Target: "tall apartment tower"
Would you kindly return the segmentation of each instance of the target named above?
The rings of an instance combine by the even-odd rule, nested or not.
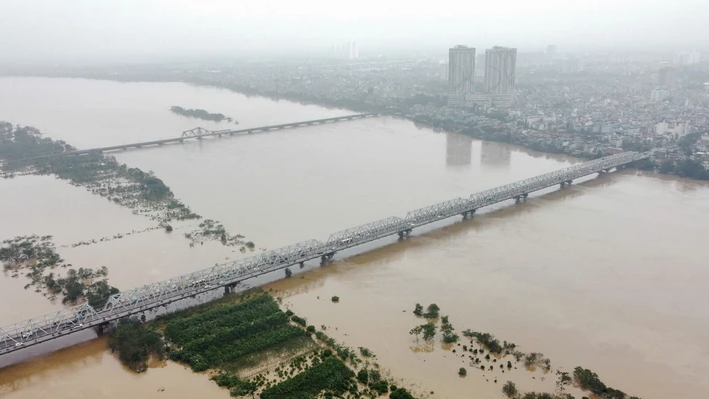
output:
[[[449,94],[462,94],[473,93],[474,85],[475,55],[476,49],[470,47],[459,45],[449,49],[448,77],[449,87]]]
[[[670,89],[673,89],[677,87],[677,71],[674,67],[670,66],[662,66],[658,71],[658,86]]]
[[[485,59],[485,71],[484,82],[485,92],[491,94],[501,94],[515,96],[516,62],[517,49],[505,47],[496,46],[491,49],[486,50]]]

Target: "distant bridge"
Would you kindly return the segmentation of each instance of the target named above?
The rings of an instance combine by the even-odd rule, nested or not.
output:
[[[176,143],[182,143],[186,140],[200,140],[206,137],[243,135],[255,133],[288,129],[309,126],[332,123],[361,119],[378,116],[380,114],[372,113],[364,113],[350,115],[282,124],[231,130],[230,129],[213,131],[199,127],[182,132],[181,136],[172,138],[141,142],[116,145],[110,146],[68,151],[57,153],[40,155],[12,161],[8,162],[18,163],[35,160],[39,159],[92,154],[98,154],[106,152],[117,151]]]
[[[457,198],[408,212],[404,218],[390,217],[330,234],[327,241],[310,240],[262,253],[258,255],[219,265],[178,277],[129,290],[111,296],[103,308],[97,309],[85,304],[0,328],[0,355],[4,355],[27,347],[59,338],[85,329],[94,328],[102,331],[113,321],[222,287],[228,291],[244,281],[261,275],[318,258],[325,262],[337,252],[392,235],[408,236],[415,228],[458,215],[466,218],[472,216],[477,209],[510,199],[523,200],[532,192],[557,185],[563,187],[572,183],[576,179],[595,173],[602,174],[632,162],[648,158],[651,153],[624,152],[509,184],[475,193],[466,198]]]

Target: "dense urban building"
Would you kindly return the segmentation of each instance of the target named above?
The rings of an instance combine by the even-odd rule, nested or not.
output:
[[[658,86],[663,87],[669,89],[673,89],[677,87],[677,70],[673,67],[668,65],[660,68],[658,72]]]

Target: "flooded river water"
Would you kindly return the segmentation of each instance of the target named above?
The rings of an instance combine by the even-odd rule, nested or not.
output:
[[[507,203],[482,211],[472,220],[453,219],[416,232],[408,241],[384,240],[368,247],[368,252],[343,254],[331,265],[308,267],[306,273],[269,284],[286,305],[315,325],[329,325],[329,334],[348,345],[366,347],[376,352],[379,364],[395,378],[439,398],[502,398],[500,387],[509,375],[471,371],[466,379],[457,376],[462,360],[439,346],[421,348],[407,332],[419,322],[411,313],[415,303],[437,303],[458,331],[468,328],[489,333],[550,357],[553,368],[570,371],[578,364],[596,371],[607,384],[645,399],[709,397],[709,320],[705,242],[709,234],[709,185],[628,170],[589,180],[563,190],[547,190],[518,205]],[[177,197],[201,215],[221,221],[233,233],[240,233],[256,243],[257,252],[313,238],[324,240],[335,231],[389,216],[403,216],[409,210],[568,166],[576,160],[438,132],[390,116],[342,123],[115,153],[119,161],[153,172],[170,186]],[[120,83],[70,79],[0,78],[0,120],[39,127],[49,136],[82,148],[178,136],[182,131],[199,125],[213,130],[230,126],[184,118],[168,112],[171,105],[221,112],[240,121],[243,127],[344,115],[347,111],[246,97],[235,93],[174,83]],[[123,369],[102,340],[96,340],[0,370],[0,398],[122,398],[128,395],[144,398],[225,398],[229,395],[206,378],[171,362],[139,376]],[[146,229],[155,223],[88,192],[49,177],[20,177],[0,182],[0,240],[23,234],[52,234],[59,245]],[[113,241],[59,250],[66,261],[80,267],[108,266],[111,284],[123,289],[179,275],[244,255],[214,242],[191,248],[179,229],[173,235],[155,230]],[[0,325],[58,309],[38,293],[23,288],[27,281],[0,275]],[[513,369],[512,378],[525,390],[553,389],[554,376]],[[329,300],[334,294],[341,298],[337,305]]]

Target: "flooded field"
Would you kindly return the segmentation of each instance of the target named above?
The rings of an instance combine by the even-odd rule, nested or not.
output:
[[[548,190],[519,205],[508,203],[483,211],[470,221],[453,219],[419,231],[402,244],[392,238],[367,246],[365,253],[343,253],[325,268],[310,264],[307,272],[267,286],[298,314],[306,316],[311,324],[332,326],[327,333],[350,346],[370,348],[393,377],[440,398],[502,398],[501,385],[509,375],[469,370],[466,379],[456,375],[462,360],[438,345],[422,348],[407,332],[421,321],[411,314],[415,304],[437,303],[459,332],[468,328],[489,333],[550,357],[553,369],[568,371],[579,365],[592,369],[609,385],[645,399],[706,397],[709,383],[702,375],[709,365],[709,295],[703,284],[709,275],[702,249],[709,233],[709,185],[645,174],[630,170],[589,180],[561,191]],[[439,133],[404,120],[381,118],[118,153],[117,160],[156,174],[195,212],[222,221],[228,230],[255,242],[257,252],[312,238],[326,240],[329,233],[389,216],[403,216],[409,210],[568,166],[577,160],[535,153],[502,144],[482,142],[454,134]],[[245,127],[333,116],[349,112],[243,96],[223,91],[179,84],[121,83],[76,80],[0,78],[0,120],[37,126],[49,136],[82,147],[175,136],[201,122],[170,114],[169,105],[179,105],[232,115]],[[157,281],[247,255],[215,242],[190,247],[181,225],[170,235],[159,229],[93,245],[71,248],[71,243],[147,229],[155,223],[86,191],[50,177],[20,177],[0,182],[0,240],[27,234],[54,235],[61,257],[78,267],[108,267],[110,283],[122,289]],[[0,370],[0,396],[11,398],[59,397],[84,398],[159,397],[229,397],[205,377],[171,363],[138,376],[124,369],[100,339]],[[0,325],[59,308],[31,289],[24,291],[25,280],[0,277]],[[523,390],[552,390],[555,376],[512,369],[511,374]],[[79,94],[68,103],[61,101],[69,90]],[[341,298],[337,305],[329,300],[334,294]]]

